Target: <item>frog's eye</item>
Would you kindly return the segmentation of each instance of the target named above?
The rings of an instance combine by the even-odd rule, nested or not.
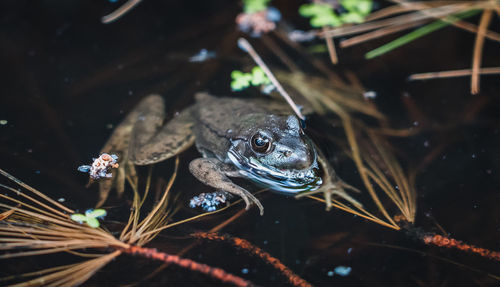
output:
[[[267,136],[260,133],[256,133],[252,138],[251,140],[251,144],[252,148],[255,152],[262,153],[266,153],[270,152],[272,144],[272,139]]]

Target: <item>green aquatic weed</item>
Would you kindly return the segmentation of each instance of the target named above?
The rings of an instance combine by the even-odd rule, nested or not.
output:
[[[340,18],[333,12],[333,8],[327,4],[315,3],[309,4],[304,4],[300,6],[299,11],[300,15],[306,17],[311,18],[310,22],[311,26],[315,27],[334,26],[340,26],[341,22]]]
[[[257,66],[252,69],[251,73],[244,73],[238,70],[233,71],[231,74],[231,78],[233,79],[231,83],[231,87],[233,91],[240,91],[250,86],[254,86],[267,85],[271,83],[271,82],[264,72],[260,67]]]
[[[262,11],[267,9],[267,5],[270,0],[243,0],[244,8],[244,12],[247,13],[254,13]]]
[[[88,225],[93,228],[98,228],[100,225],[98,218],[103,218],[108,213],[103,209],[90,209],[85,212],[85,214],[76,213],[71,215],[71,219],[81,224],[85,222]]]
[[[337,14],[329,4],[321,3],[314,3],[301,5],[298,12],[304,17],[311,18],[310,22],[311,26],[318,28],[328,26],[336,27],[348,23],[359,23],[363,22],[365,17],[370,13],[373,5],[373,0],[339,0],[339,4],[345,9],[345,12]]]

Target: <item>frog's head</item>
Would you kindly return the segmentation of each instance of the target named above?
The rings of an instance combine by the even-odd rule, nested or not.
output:
[[[228,152],[229,159],[238,167],[241,174],[276,191],[287,193],[297,193],[301,191],[318,189],[322,182],[318,167],[316,147],[304,133],[296,116],[254,115],[249,115],[249,118],[241,121],[243,124],[238,132],[239,136],[232,139],[232,145]]]

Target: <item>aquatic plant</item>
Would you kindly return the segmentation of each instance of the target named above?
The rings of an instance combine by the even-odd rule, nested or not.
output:
[[[0,254],[0,259],[15,258],[67,252],[78,256],[85,260],[76,263],[8,277],[0,279],[3,283],[15,280],[28,280],[20,284],[24,286],[45,286],[49,284],[53,286],[73,286],[80,285],[108,263],[122,254],[134,255],[152,259],[175,265],[208,275],[221,281],[239,286],[251,286],[250,282],[229,273],[219,268],[213,267],[191,260],[143,246],[152,240],[161,231],[206,215],[211,213],[204,214],[178,221],[173,222],[171,218],[176,211],[170,204],[170,191],[176,176],[179,162],[177,158],[175,169],[160,200],[154,205],[152,209],[145,217],[141,217],[141,208],[148,193],[150,184],[151,172],[146,185],[144,197],[139,196],[137,186],[132,184],[134,192],[133,206],[127,223],[117,238],[108,231],[97,226],[91,226],[93,221],[88,218],[95,218],[105,214],[104,210],[94,210],[85,215],[76,215],[74,211],[70,209],[0,169],[0,174],[14,182],[27,191],[23,191],[1,184],[0,187],[13,193],[18,198],[5,194],[0,194],[0,208],[4,211],[1,215],[0,220],[1,245],[0,250],[7,251]],[[75,221],[84,221],[88,224],[80,224]]]
[[[301,5],[299,9],[299,14],[305,17],[311,18],[310,23],[312,27],[319,28],[328,26],[332,27],[336,27],[351,23],[362,23],[364,19],[371,11],[373,3],[372,0],[339,0],[339,4],[346,10],[341,13],[336,13],[331,5],[327,3],[318,2],[314,3]]]
[[[91,227],[93,228],[97,228],[101,225],[100,224],[98,220],[104,218],[107,214],[107,212],[103,209],[90,209],[85,212],[85,214],[75,213],[70,216],[71,219],[81,224],[85,223]]]
[[[240,91],[249,87],[254,86],[269,85],[271,82],[264,72],[260,67],[256,66],[257,67],[252,68],[251,73],[244,73],[238,70],[232,71],[231,76],[232,80],[231,85],[231,89],[234,91]]]
[[[330,3],[326,3],[319,1],[315,1],[314,3],[301,5],[299,9],[299,14],[305,17],[311,18],[310,25],[316,28],[321,28],[324,33],[329,27],[338,27],[345,24],[356,23],[362,23],[364,19],[370,12],[372,8],[372,0],[339,0],[338,3],[343,9],[342,13],[336,13]],[[334,42],[331,38],[326,38],[326,42],[331,62],[335,65],[338,61],[338,59]]]
[[[309,4],[304,4],[299,8],[299,12],[302,16],[306,17],[311,18],[310,22],[311,26],[318,28],[326,26],[330,26],[334,27],[342,25],[342,23],[339,16],[334,13],[333,9],[330,5],[322,3],[313,3]]]
[[[479,94],[479,75],[484,72],[481,68],[482,51],[485,39],[500,41],[500,35],[488,29],[495,11],[500,10],[500,1],[438,1],[414,2],[403,0],[396,0],[394,5],[384,8],[369,15],[364,23],[354,25],[347,27],[332,28],[321,32],[320,36],[327,39],[344,37],[356,34],[361,34],[340,41],[340,47],[345,48],[429,23],[429,24],[396,39],[380,47],[366,53],[365,58],[370,59],[380,56],[435,31],[447,26],[452,26],[476,34],[472,59],[472,69],[421,74],[410,76],[412,80],[440,77],[453,77],[471,75],[471,94]],[[481,13],[481,17],[478,26],[462,20]],[[499,73],[500,68],[491,68],[486,73]]]
[[[268,7],[268,3],[271,1],[269,0],[243,0],[243,9],[245,13],[254,13],[266,10]]]

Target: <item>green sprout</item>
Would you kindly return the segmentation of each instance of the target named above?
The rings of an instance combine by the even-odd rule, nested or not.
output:
[[[247,13],[254,13],[266,10],[267,9],[267,5],[270,0],[243,0],[244,8],[244,12]]]
[[[311,26],[318,28],[328,26],[337,27],[347,23],[359,23],[363,22],[365,17],[372,11],[373,0],[339,0],[339,4],[347,11],[338,15],[337,15],[330,4],[320,3],[305,4],[300,6],[299,13],[304,17],[311,18],[310,22]]]
[[[85,212],[85,216],[84,214],[76,213],[71,215],[71,219],[81,224],[85,222],[88,225],[93,228],[98,228],[100,225],[98,218],[103,218],[108,213],[103,209],[90,209]]]
[[[299,12],[301,16],[311,18],[310,22],[311,26],[315,27],[334,26],[339,26],[342,24],[340,18],[333,12],[333,8],[327,4],[314,3],[310,4],[304,4],[299,7]]]
[[[269,85],[271,82],[264,72],[260,67],[257,66],[252,69],[251,73],[244,73],[238,70],[234,70],[231,74],[231,78],[233,79],[231,83],[231,87],[233,91],[240,91],[251,86]]]

